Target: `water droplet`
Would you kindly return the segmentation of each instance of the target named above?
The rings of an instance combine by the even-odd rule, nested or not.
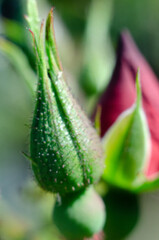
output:
[[[59,71],[57,75],[57,78],[60,79],[61,78],[63,73],[61,72],[63,71]]]

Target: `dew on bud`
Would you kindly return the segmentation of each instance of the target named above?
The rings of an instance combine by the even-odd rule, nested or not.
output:
[[[103,168],[103,152],[100,140],[95,131],[92,127],[90,122],[85,115],[78,104],[72,96],[65,80],[62,67],[58,56],[54,34],[53,23],[53,11],[51,10],[48,16],[46,24],[45,42],[47,57],[46,57],[44,48],[43,23],[42,23],[40,32],[33,25],[32,34],[35,48],[38,73],[39,78],[37,88],[37,99],[33,119],[31,131],[30,157],[33,161],[32,167],[38,183],[45,191],[57,192],[62,195],[64,195],[68,192],[79,190],[97,181],[101,175]],[[46,165],[42,165],[45,161]]]

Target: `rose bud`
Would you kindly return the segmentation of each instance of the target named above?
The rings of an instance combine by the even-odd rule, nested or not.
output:
[[[35,177],[38,183],[44,190],[52,192],[59,193],[54,209],[53,216],[54,222],[67,240],[73,239],[82,240],[86,237],[90,237],[102,230],[105,220],[105,209],[103,201],[93,188],[92,184],[96,182],[101,176],[103,169],[104,161],[102,145],[99,137],[96,132],[76,101],[72,96],[63,75],[63,70],[59,59],[55,41],[53,21],[53,8],[50,12],[46,21],[45,38],[43,35],[43,24],[42,22],[40,32],[38,26],[38,12],[35,0],[28,0],[28,15],[27,19],[30,25],[35,49],[38,74],[37,101],[36,102],[31,131],[30,144],[30,158]],[[45,40],[46,52],[47,58],[45,56],[44,41]],[[61,198],[61,203],[58,202]]]
[[[138,195],[133,193],[136,191],[145,183],[145,178],[144,173],[148,163],[150,152],[150,136],[146,117],[142,107],[141,92],[139,81],[139,72],[136,78],[136,87],[137,97],[135,103],[129,108],[120,114],[119,116],[103,137],[103,143],[106,157],[105,162],[106,167],[104,170],[103,177],[109,185],[109,190],[104,199],[107,207],[107,221],[105,227],[106,235],[107,239],[113,240],[124,239],[129,234],[136,224],[139,216]],[[118,212],[117,209],[121,209]],[[133,209],[133,215],[131,214]]]
[[[145,174],[147,178],[151,179],[155,177],[159,170],[159,130],[158,126],[159,122],[159,86],[158,81],[156,77],[148,64],[137,48],[130,35],[126,30],[121,35],[118,48],[118,56],[115,70],[111,81],[107,89],[101,98],[99,104],[102,110],[101,115],[101,136],[103,137],[108,129],[122,112],[130,107],[134,102],[136,97],[135,84],[135,77],[138,66],[140,69],[140,76],[142,96],[142,101],[144,112],[145,112],[151,136],[151,154],[149,160],[149,164],[145,170]]]
[[[87,238],[92,236],[96,233],[100,232],[105,222],[105,206],[102,200],[95,191],[92,186],[87,189],[83,191],[76,192],[68,194],[63,198],[61,198],[61,205],[57,200],[53,213],[53,220],[56,225],[59,229],[64,235],[67,239],[72,240],[83,240],[85,236]]]
[[[30,25],[34,42],[39,80],[38,78],[37,98],[31,131],[30,158],[32,162],[32,167],[37,181],[42,188],[47,191],[56,192],[62,195],[66,194],[67,192],[78,191],[85,188],[98,180],[102,173],[103,165],[103,153],[100,140],[90,123],[78,104],[73,97],[64,78],[63,70],[60,63],[57,51],[54,33],[53,22],[53,8],[50,12],[46,24],[46,33],[45,40],[47,59],[45,58],[43,28],[43,22],[39,31],[37,24],[38,22],[38,15],[35,6],[34,7],[35,1],[30,1],[29,8],[29,15],[27,18]]]
[[[106,167],[103,174],[103,178],[111,184],[115,185],[122,188],[130,189],[135,187],[139,185],[143,179],[143,173],[147,165],[147,161],[149,160],[150,146],[150,138],[148,126],[145,115],[142,108],[141,99],[141,93],[139,81],[139,72],[136,78],[136,82],[137,98],[135,104],[130,108],[123,112],[109,129],[103,138],[103,144],[104,146],[106,159],[105,160]]]

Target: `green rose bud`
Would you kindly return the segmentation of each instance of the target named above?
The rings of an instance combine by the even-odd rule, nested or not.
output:
[[[61,205],[57,200],[53,213],[53,220],[56,225],[59,229],[64,235],[67,239],[72,240],[83,240],[84,237],[90,237],[96,233],[97,233],[102,230],[103,227],[105,222],[105,206],[101,198],[100,198],[92,187],[89,188],[83,191],[76,193],[72,193],[61,199]]]
[[[39,33],[36,23],[38,22],[37,14],[30,6],[30,10],[32,15],[28,17],[34,42],[39,78],[37,92],[37,97],[33,120],[31,131],[30,157],[32,161],[32,167],[36,178],[40,186],[47,191],[56,192],[60,193],[62,195],[68,192],[77,191],[97,181],[102,173],[103,165],[103,154],[100,141],[95,131],[92,127],[90,122],[85,115],[71,94],[65,80],[64,81],[63,71],[59,60],[55,41],[53,25],[53,8],[49,14],[46,25],[46,49],[48,60],[46,60],[44,48],[43,35],[43,22]],[[31,16],[34,15],[35,19]]]

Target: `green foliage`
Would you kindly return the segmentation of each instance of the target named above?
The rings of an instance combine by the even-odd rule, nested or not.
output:
[[[127,235],[130,234],[130,233],[135,226],[138,220],[139,216],[139,209],[138,196],[135,194],[117,189],[110,189],[110,190],[106,196],[104,197],[104,201],[107,207],[107,219],[106,224],[104,228],[105,232],[106,232],[107,240],[121,240],[126,239]]]
[[[111,43],[109,34],[109,30],[112,14],[112,0],[93,0],[90,5],[84,39],[83,67],[82,72],[80,79],[80,83],[85,92],[88,96],[95,95],[100,93],[104,90],[110,79],[113,70],[114,64],[114,56],[113,49]]]
[[[7,57],[16,70],[20,77],[23,79],[25,84],[32,96],[31,97],[35,96],[35,87],[36,77],[28,62],[28,60],[26,56],[21,49],[14,44],[3,38],[0,38],[0,49]]]

